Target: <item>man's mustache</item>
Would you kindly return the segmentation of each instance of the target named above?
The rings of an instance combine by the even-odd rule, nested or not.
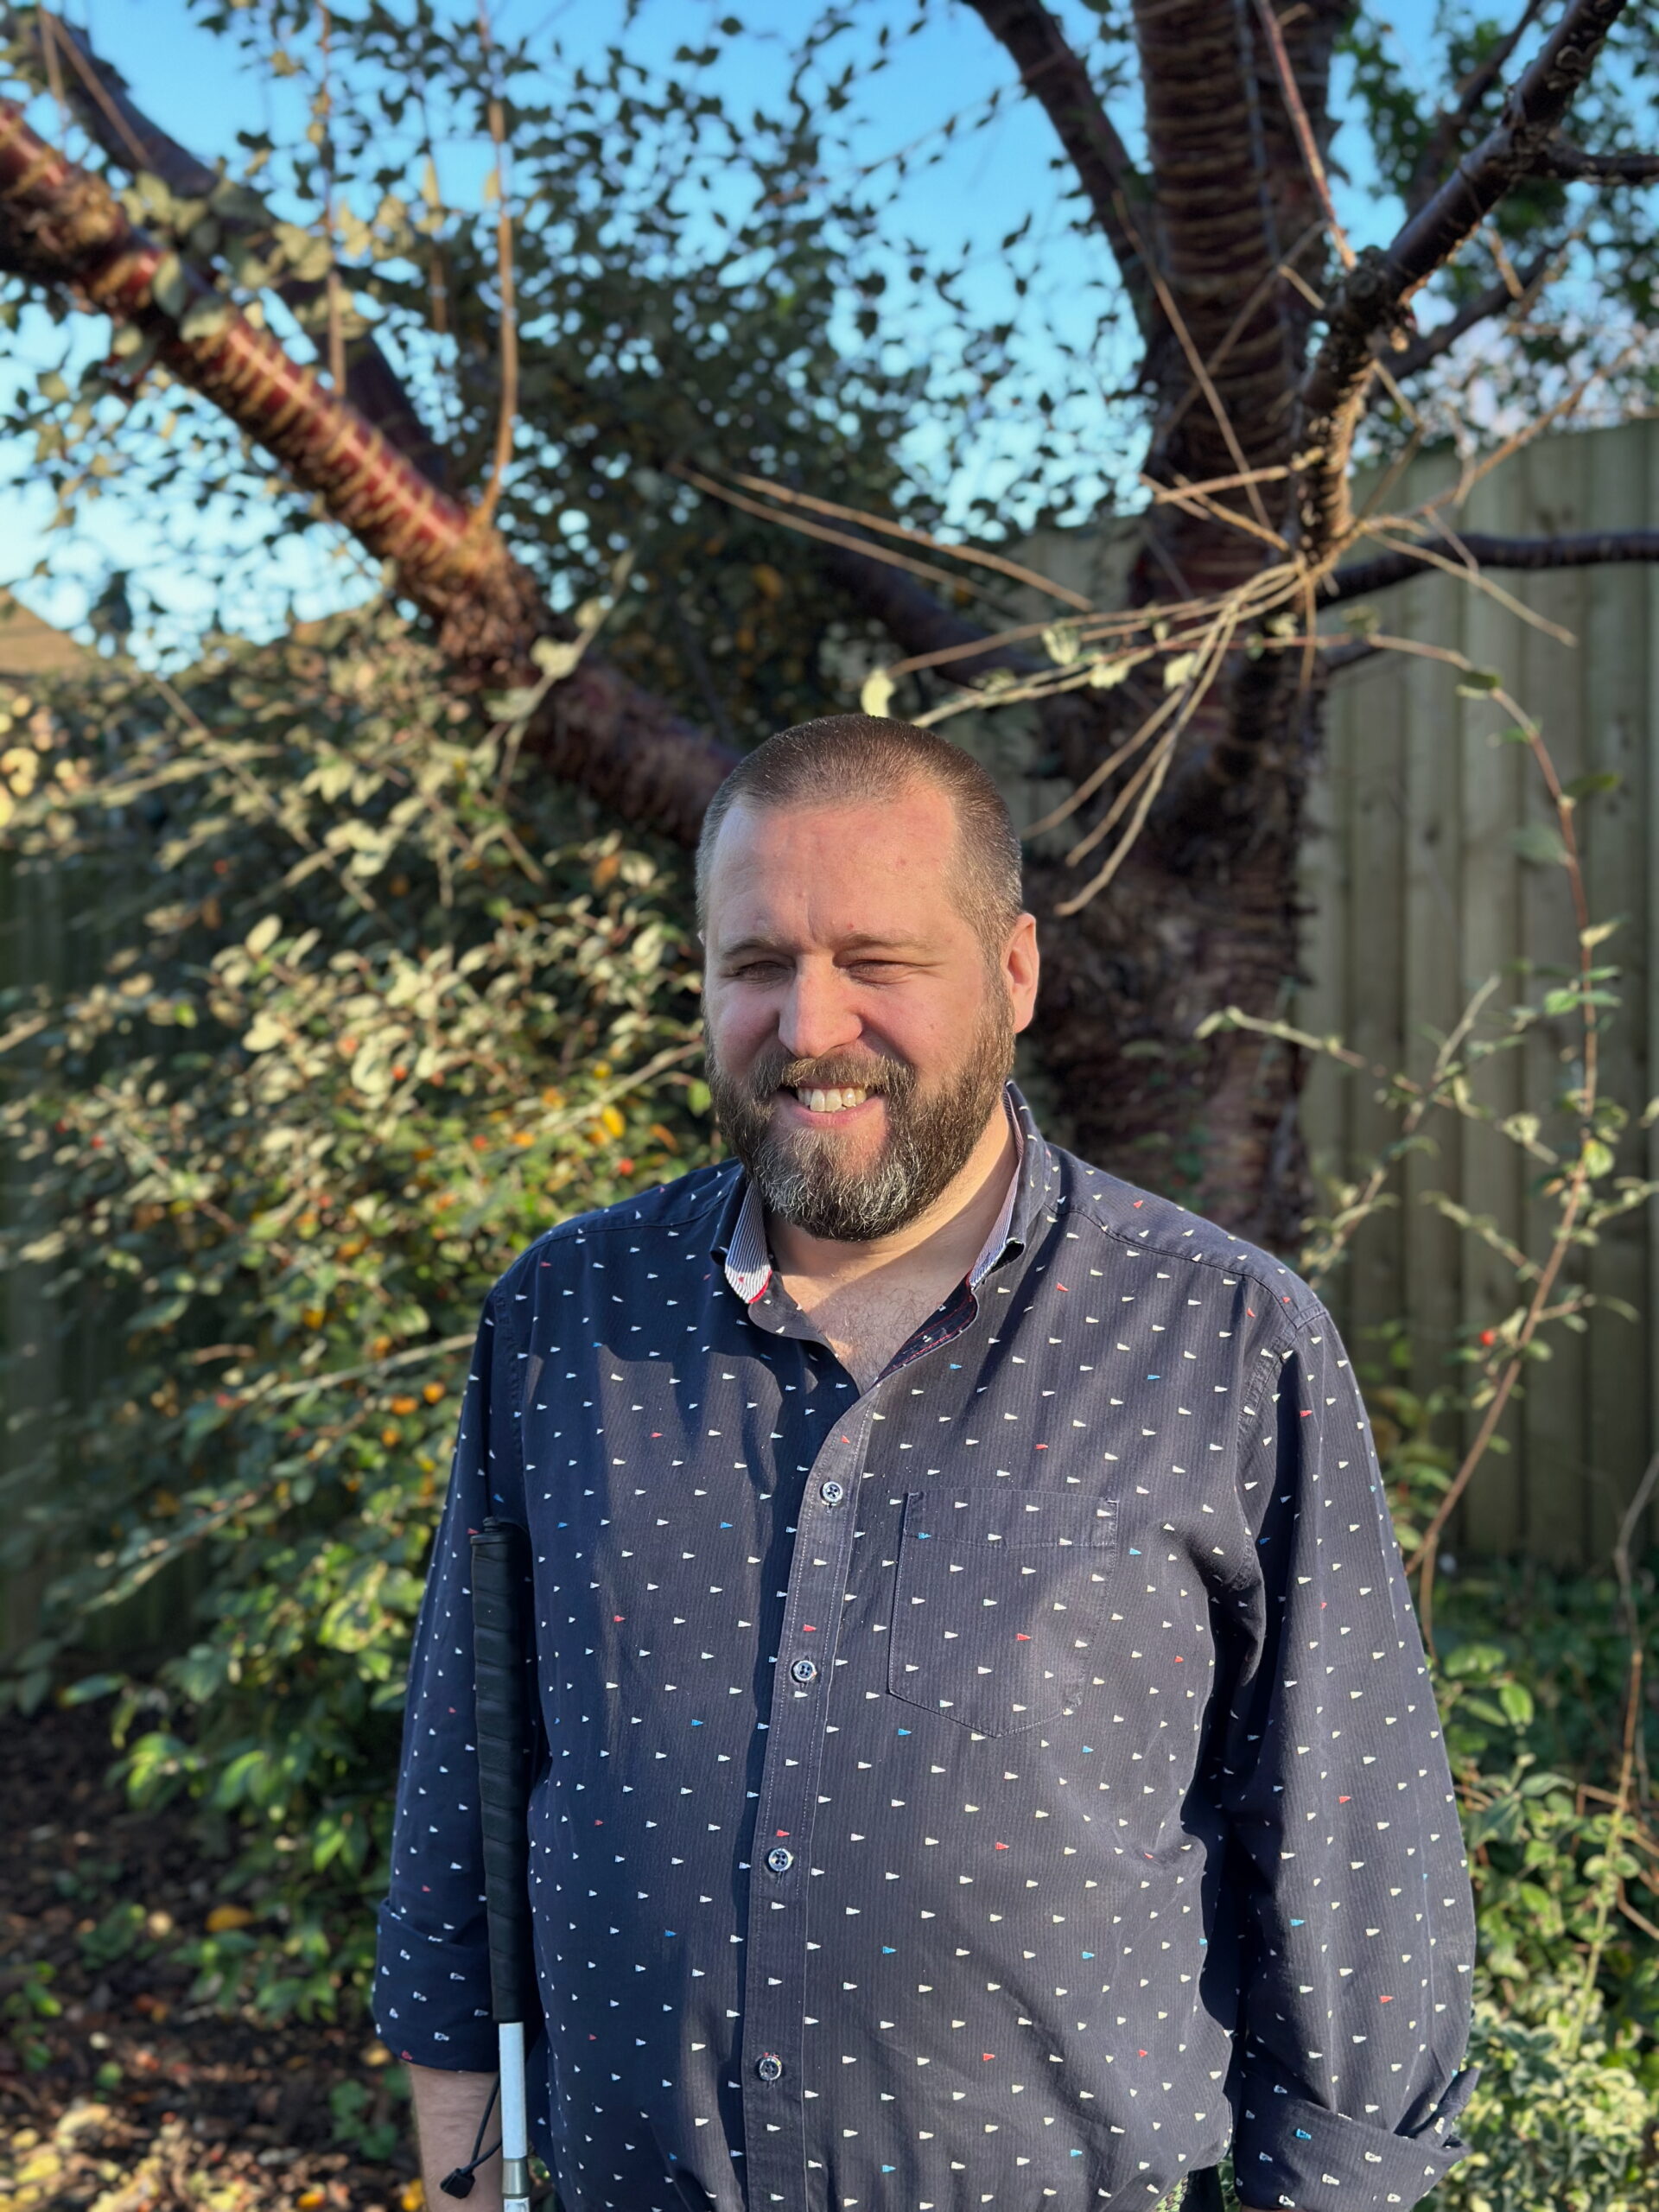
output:
[[[908,1064],[890,1058],[829,1055],[813,1058],[780,1057],[757,1060],[747,1076],[747,1085],[756,1098],[769,1096],[778,1090],[861,1089],[873,1094],[903,1095],[914,1085],[914,1071]]]

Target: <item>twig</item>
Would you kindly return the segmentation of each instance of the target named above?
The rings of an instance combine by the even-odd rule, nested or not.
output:
[[[777,522],[805,535],[853,550],[874,561],[884,563],[954,589],[963,579],[931,563],[914,560],[851,535],[807,521],[780,515],[775,508],[743,495],[689,465],[677,462],[668,470],[696,488],[753,517]],[[987,641],[981,640],[958,649],[962,656],[985,651]],[[1047,625],[1035,625],[1037,632]]]
[[[731,480],[742,488],[766,494],[779,500],[952,556],[971,565],[987,568],[1057,599],[1083,613],[1094,612],[1090,600],[1025,566],[984,548],[946,543],[918,528],[888,520],[868,512],[806,494],[767,479],[733,471]]]
[[[1611,1909],[1623,1888],[1616,1859],[1629,1800],[1640,1709],[1643,1652],[1639,1642],[1631,1647],[1627,1682],[1623,1758],[1618,1795],[1609,1816],[1603,1853],[1605,1872],[1579,1999],[1568,2040],[1568,2057],[1576,2056],[1593,2000]]]
[[[1355,266],[1356,257],[1336,213],[1325,168],[1277,16],[1269,0],[1256,0],[1257,12],[1268,36],[1281,89],[1311,182],[1323,210],[1325,224],[1344,270]]]
[[[329,258],[327,276],[327,353],[330,380],[335,392],[344,397],[346,390],[345,355],[336,231],[330,65],[332,23],[327,0],[319,0],[321,73],[319,104],[321,129],[321,153],[324,176],[324,224]]]
[[[1545,1316],[1554,1282],[1572,1246],[1589,1185],[1589,1142],[1594,1132],[1599,1066],[1599,1023],[1589,975],[1593,959],[1588,906],[1573,804],[1567,798],[1539,728],[1501,686],[1491,695],[1523,731],[1543,779],[1557,817],[1576,921],[1583,1033],[1583,1077],[1574,1097],[1580,1128],[1578,1156],[1561,1188],[1560,1206],[1552,1247],[1541,1268],[1522,1326],[1508,1344],[1507,1356],[1475,1436],[1429,1523],[1408,1572],[1420,1572],[1419,1605],[1426,1637],[1431,1640],[1433,1579],[1440,1535],[1491,1445],[1537,1331]]]
[[[1162,309],[1179,341],[1246,489],[1256,520],[1264,531],[1271,528],[1268,514],[1250,472],[1249,464],[1215,385],[1168,286],[1141,245],[1122,194],[1114,195],[1123,223],[1135,245]]]
[[[480,532],[491,527],[503,487],[516,429],[518,390],[518,357],[512,217],[508,186],[508,150],[504,108],[494,73],[494,57],[486,0],[480,0],[478,16],[480,38],[491,82],[487,109],[489,127],[495,156],[494,182],[498,202],[497,242],[499,318],[500,397],[492,475],[473,518],[474,527]]]
[[[1636,1600],[1630,1546],[1659,1484],[1659,1452],[1656,1452],[1649,1461],[1636,1492],[1622,1520],[1612,1555],[1619,1586],[1625,1632],[1633,1642],[1640,1639],[1641,1625]]]

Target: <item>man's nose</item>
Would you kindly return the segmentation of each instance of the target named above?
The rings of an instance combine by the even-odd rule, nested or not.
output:
[[[861,1039],[862,1027],[851,983],[831,963],[803,965],[797,969],[779,1018],[779,1041],[794,1058],[816,1058],[855,1046]]]

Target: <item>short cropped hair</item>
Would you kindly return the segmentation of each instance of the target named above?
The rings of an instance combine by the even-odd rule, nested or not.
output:
[[[706,925],[709,879],[715,842],[725,817],[740,802],[760,810],[892,798],[919,783],[933,785],[950,798],[957,828],[957,894],[960,908],[989,951],[999,952],[1023,908],[1021,843],[1001,794],[988,772],[965,751],[928,730],[899,720],[846,714],[815,719],[773,734],[742,760],[715,791],[704,816],[696,856],[696,901],[699,928]]]

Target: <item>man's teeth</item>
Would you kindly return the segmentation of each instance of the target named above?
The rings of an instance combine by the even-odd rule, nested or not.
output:
[[[854,1088],[797,1090],[796,1095],[802,1104],[815,1112],[837,1112],[862,1103],[869,1095],[867,1090]]]

